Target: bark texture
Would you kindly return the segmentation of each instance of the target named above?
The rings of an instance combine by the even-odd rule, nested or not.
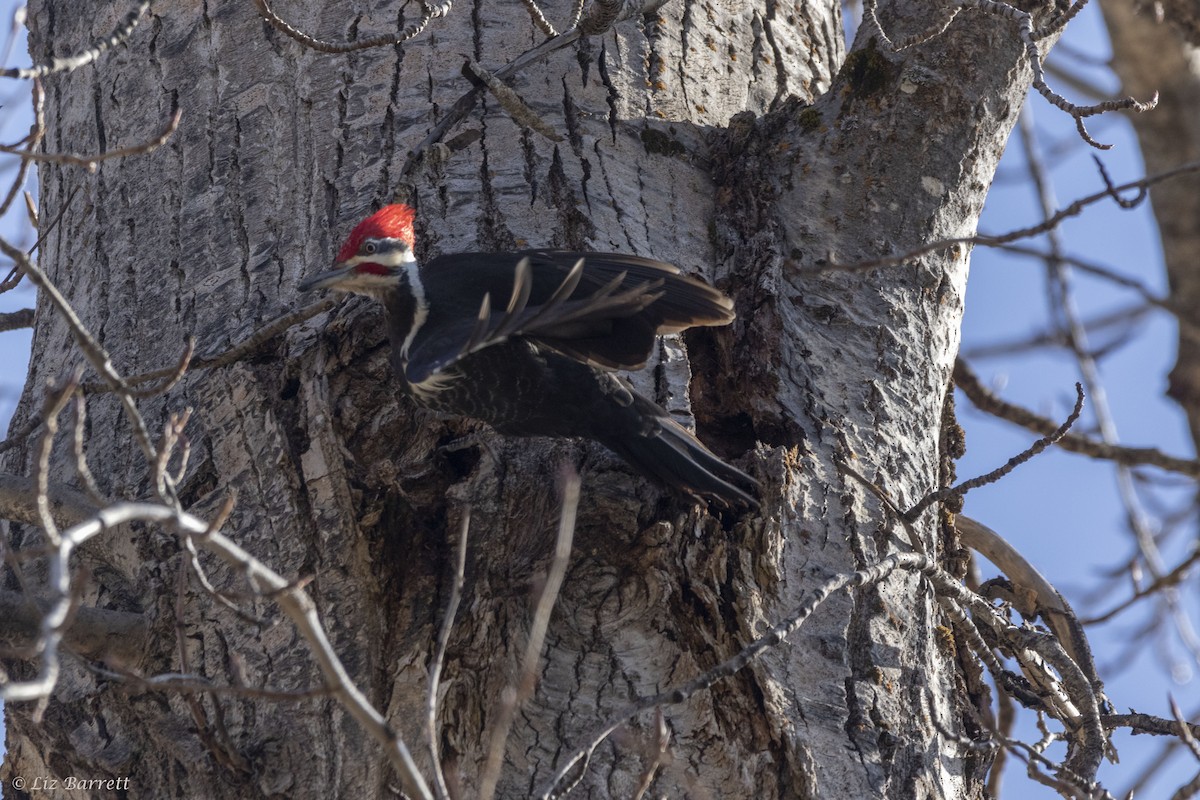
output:
[[[312,576],[309,589],[352,676],[411,744],[419,744],[428,664],[447,597],[458,521],[473,509],[466,589],[441,688],[441,747],[452,779],[473,795],[500,692],[512,682],[558,519],[558,463],[578,466],[585,488],[568,578],[552,621],[537,692],[509,738],[501,797],[526,797],[628,699],[684,682],[734,653],[794,608],[821,581],[909,546],[870,493],[838,472],[836,460],[851,462],[905,507],[938,486],[942,405],[957,343],[968,254],[952,249],[892,270],[850,273],[817,270],[971,232],[1029,79],[1011,21],[965,13],[942,38],[897,57],[863,38],[845,61],[838,4],[672,2],[523,71],[513,86],[564,139],[554,144],[519,126],[489,97],[452,133],[473,132],[471,144],[404,174],[406,155],[464,90],[463,55],[497,67],[539,41],[518,3],[458,6],[405,46],[334,57],[307,51],[257,20],[251,3],[160,2],[131,42],[96,66],[47,80],[48,150],[89,152],[147,139],[178,102],[185,119],[177,137],[155,154],[83,170],[42,170],[42,219],[65,213],[40,259],[127,373],[174,363],[186,333],[214,352],[297,304],[296,283],[323,265],[354,221],[394,197],[419,208],[419,254],[543,245],[649,254],[711,279],[737,299],[738,322],[664,344],[660,363],[635,378],[671,410],[696,421],[700,437],[764,481],[764,508],[759,518],[714,517],[644,484],[604,450],[576,442],[503,440],[470,421],[441,419],[400,400],[388,369],[382,309],[359,299],[288,334],[256,359],[191,377],[145,409],[153,421],[192,405],[193,456],[182,494],[198,515],[212,514],[233,486],[240,502],[228,526],[242,545],[286,576]],[[962,694],[931,596],[918,580],[898,575],[876,589],[833,597],[798,635],[714,690],[663,711],[672,746],[652,792],[666,797],[977,797],[981,765],[937,732],[961,727]],[[201,696],[205,726],[183,698],[125,689],[73,664],[40,725],[26,707],[10,709],[5,774],[132,778],[130,796],[235,798],[386,796],[396,780],[374,746],[333,700],[279,701]],[[76,557],[91,570],[85,602],[148,617],[150,646],[134,667],[147,674],[179,670],[174,598],[182,558],[175,540],[145,529],[112,531]],[[185,597],[182,640],[191,669],[221,682],[311,688],[319,676],[289,624],[248,625],[192,584]],[[42,0],[29,6],[34,60],[69,51],[107,31],[126,10],[92,0]],[[313,35],[342,41],[400,28],[415,12],[410,4],[294,0],[278,10]],[[145,469],[117,403],[100,398],[91,404],[92,466],[112,497],[146,495]],[[597,751],[574,797],[633,797],[658,736],[649,713]],[[39,305],[31,376],[16,424],[35,411],[43,382],[79,361],[61,321]],[[896,2],[883,21],[896,36],[928,28],[927,5]],[[237,575],[206,561],[217,587],[242,589]],[[925,548],[938,549],[934,513],[918,522]],[[276,620],[269,602],[246,603],[248,611]],[[29,449],[9,458],[9,471],[29,467]]]

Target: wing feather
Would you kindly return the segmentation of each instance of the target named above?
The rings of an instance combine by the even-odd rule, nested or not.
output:
[[[463,287],[470,286],[481,292],[474,306],[433,308],[412,345],[405,375],[412,384],[420,383],[468,355],[519,336],[578,361],[606,369],[634,369],[643,366],[654,345],[655,336],[693,326],[723,324],[733,319],[732,302],[717,290],[697,280],[681,275],[674,266],[633,256],[552,251],[529,251],[515,254],[458,254],[434,259],[422,270],[429,280],[448,283],[438,292],[425,287],[429,296],[470,299]],[[510,300],[502,312],[492,308],[491,297],[508,291]]]

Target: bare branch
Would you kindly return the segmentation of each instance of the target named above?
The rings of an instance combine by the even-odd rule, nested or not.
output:
[[[1098,696],[1103,697],[1103,686],[1081,622],[1063,595],[1017,550],[1003,537],[985,525],[963,515],[956,515],[955,524],[964,545],[983,555],[1005,574],[1016,586],[1017,609],[1027,618],[1041,617],[1060,642],[1072,660],[1083,670]]]
[[[196,343],[194,337],[188,336],[186,340],[184,350],[175,368],[157,385],[132,392],[133,396],[139,398],[145,398],[164,394],[172,389],[183,377],[188,369],[193,357]],[[137,385],[136,379],[128,379],[127,383],[131,385]]]
[[[31,126],[30,133],[17,144],[26,146],[30,150],[36,150],[45,133],[44,94],[41,79],[35,79],[32,84],[31,99],[34,115],[34,121]],[[18,173],[11,185],[8,194],[0,205],[0,216],[6,213],[17,196],[24,187],[31,161],[23,158],[19,164]],[[28,192],[25,192],[27,208],[31,207],[32,203]]]
[[[546,18],[535,0],[521,0],[535,26],[547,36],[552,37],[559,35],[557,30],[554,27]]]
[[[0,332],[4,332],[33,327],[34,319],[34,311],[31,307],[13,312],[0,312]]]
[[[235,346],[214,355],[191,359],[190,364],[184,368],[193,371],[219,368],[242,360],[255,353],[268,342],[298,324],[334,308],[337,304],[336,299],[326,299],[275,319]],[[180,367],[176,367],[156,370],[131,376],[126,380],[129,385],[134,386],[154,380],[168,379],[179,373]],[[105,383],[84,383],[83,390],[91,395],[112,391],[111,386]],[[156,394],[163,390],[149,392]]]
[[[12,448],[21,443],[31,435],[42,423],[42,418],[40,414],[32,414],[30,418],[17,429],[11,433],[8,438],[0,442],[0,454]]]
[[[0,474],[0,518],[27,524],[38,524],[39,518],[37,510],[37,484],[34,478]],[[94,514],[98,507],[87,496],[62,486],[50,485],[46,494],[51,516],[58,525],[67,526],[73,525]]]
[[[963,9],[964,5],[960,4],[950,9],[945,18],[936,22],[925,31],[896,40],[891,39],[883,29],[877,15],[877,3],[873,0],[866,0],[863,4],[863,22],[875,31],[876,35],[887,50],[894,52],[899,52],[928,42],[944,33],[953,21]]]
[[[1168,296],[1162,296],[1153,291],[1143,283],[1108,267],[1083,259],[1023,245],[1006,244],[997,246],[995,249],[1045,260],[1051,258],[1080,271],[1136,292],[1147,304],[1167,311],[1179,319],[1181,323],[1200,332],[1200,317],[1195,308],[1183,304]]]
[[[1058,33],[1064,29],[1068,23],[1074,19],[1087,5],[1090,0],[1076,0],[1066,12],[1058,16],[1049,23],[1039,28],[1033,32],[1032,37],[1036,40],[1041,40]]]
[[[433,800],[428,788],[420,775],[405,743],[353,683],[331,645],[312,601],[302,589],[295,587],[219,532],[211,531],[208,523],[190,514],[163,505],[124,502],[102,509],[92,517],[64,531],[59,559],[52,561],[52,584],[57,584],[54,564],[60,562],[64,569],[71,550],[99,534],[120,525],[135,521],[164,523],[174,526],[180,535],[204,535],[198,539],[205,548],[245,576],[254,585],[278,592],[274,599],[308,643],[330,691],[375,740],[382,744],[389,759],[400,775],[406,792],[422,800]],[[28,700],[43,696],[53,688],[54,682],[43,675],[38,680],[25,683],[10,683],[0,688],[0,695],[9,700]],[[48,614],[43,621],[43,640],[57,642],[54,628],[47,629],[47,621],[60,621]]]
[[[108,670],[93,667],[92,671],[99,675],[122,683],[122,691],[141,690],[149,692],[171,691],[183,694],[202,693],[252,698],[259,698],[286,702],[328,697],[331,693],[330,689],[323,687],[299,690],[291,690],[276,688],[217,684],[202,676],[185,673],[164,673],[151,676],[143,676],[127,670]]]
[[[101,162],[113,159],[145,154],[152,152],[166,143],[178,128],[182,113],[181,109],[176,108],[162,131],[153,139],[140,144],[92,155],[83,155],[64,153],[43,153],[0,145],[0,151],[18,156],[25,160],[84,166],[90,171],[94,171]]]
[[[39,288],[67,323],[78,345],[91,364],[120,396],[127,415],[133,426],[135,436],[144,454],[151,464],[156,460],[156,454],[144,422],[128,387],[112,365],[109,355],[83,324],[73,309],[46,274],[20,250],[0,237],[0,251],[13,260],[24,274]]]
[[[422,15],[417,22],[411,24],[398,34],[389,34],[349,43],[330,42],[317,39],[291,25],[275,14],[266,0],[254,0],[255,5],[263,19],[277,30],[305,46],[317,51],[334,54],[341,54],[374,48],[400,45],[418,35],[422,32],[434,16],[442,16],[449,11],[450,3],[434,8],[423,2],[422,6],[423,10]]]
[[[648,0],[644,2],[637,0],[593,0],[592,4],[577,26],[580,32],[588,36],[595,36],[606,32],[619,22],[643,14],[649,14],[665,4],[666,0]]]
[[[642,800],[650,789],[659,768],[668,758],[670,739],[670,732],[661,708],[658,708],[656,716],[656,729],[655,746],[650,762],[644,769],[635,794],[633,800]]]
[[[36,454],[35,469],[35,497],[38,522],[50,542],[56,546],[59,542],[58,528],[50,511],[49,495],[49,463],[54,439],[57,433],[59,415],[77,388],[79,379],[79,369],[67,380],[64,386],[59,386],[52,383],[47,386],[47,400],[43,408],[43,416],[45,420],[45,430]]]
[[[562,142],[562,137],[557,134],[554,129],[537,115],[514,90],[473,60],[468,60],[466,65],[470,72],[485,85],[501,106],[518,125],[536,132],[552,142]]]
[[[218,368],[244,359],[254,354],[266,343],[295,325],[331,309],[337,305],[336,299],[326,299],[276,319],[240,343],[218,354],[191,360],[190,364],[184,364],[182,368],[193,371]],[[129,377],[124,384],[130,387],[151,381],[167,379],[167,383],[152,390],[128,390],[130,397],[146,394],[157,394],[170,389],[173,384],[170,379],[180,374],[181,365],[169,368],[156,370]],[[42,424],[41,415],[34,415],[0,444],[0,454],[22,442]],[[110,381],[93,382],[84,383],[81,388],[87,394],[100,394],[115,391]]]
[[[1169,704],[1173,716],[1178,726],[1178,732],[1180,740],[1185,744],[1192,753],[1196,760],[1200,761],[1200,743],[1193,732],[1182,711],[1174,699],[1175,698],[1168,696]]]
[[[1065,220],[1079,215],[1089,206],[1111,198],[1114,194],[1151,186],[1170,179],[1200,171],[1200,161],[1192,161],[1174,168],[1092,194],[1076,200],[1066,207],[1033,226],[1014,230],[1000,235],[979,235],[938,240],[901,254],[896,254],[849,264],[831,262],[815,267],[802,267],[801,271],[819,272],[836,271],[865,271],[904,264],[924,255],[953,247],[970,245],[997,246],[1045,233],[1056,228]]]
[[[572,44],[584,35],[597,35],[607,30],[617,22],[635,15],[652,13],[665,4],[667,0],[633,0],[626,2],[619,0],[596,0],[583,20],[569,31],[550,39],[527,51],[508,64],[492,73],[497,80],[506,80],[527,67],[543,60],[553,53]],[[401,178],[408,178],[422,161],[426,153],[470,113],[482,92],[481,88],[472,88],[454,103],[425,137],[409,154],[401,171]]]
[[[1027,58],[1033,73],[1032,86],[1050,103],[1074,118],[1081,138],[1095,148],[1106,150],[1112,147],[1097,142],[1087,133],[1083,119],[1107,112],[1126,110],[1142,113],[1154,108],[1159,100],[1157,94],[1148,102],[1140,102],[1132,97],[1085,106],[1072,104],[1046,84],[1038,41],[1057,33],[1082,10],[1088,0],[1078,0],[1063,14],[1044,27],[1034,30],[1032,15],[1007,3],[996,0],[956,0],[946,19],[925,32],[894,42],[884,32],[877,18],[875,0],[865,0],[863,6],[865,23],[873,29],[884,46],[894,52],[927,42],[944,32],[958,13],[965,8],[977,9],[1016,22],[1018,26],[1018,35],[1025,49]]]
[[[911,520],[907,517],[903,511],[880,486],[869,480],[852,467],[845,461],[839,458],[834,461],[839,470],[853,478],[874,494],[904,527],[914,550],[920,553],[927,552],[919,533]]]
[[[428,692],[426,709],[427,715],[426,724],[429,750],[435,781],[435,790],[439,800],[444,800],[450,796],[441,762],[437,718],[439,685],[449,640],[460,601],[465,578],[465,568],[470,520],[470,508],[464,512],[456,552],[455,570],[450,595],[439,634],[433,660],[430,667]]]
[[[922,512],[934,503],[943,501],[953,497],[960,497],[973,489],[996,482],[1052,445],[1060,442],[1082,413],[1084,401],[1084,392],[1081,384],[1076,384],[1077,399],[1074,408],[1066,420],[1053,431],[1037,441],[1024,451],[1011,458],[1002,466],[983,475],[962,482],[954,486],[937,490],[928,494],[903,515],[910,520],[916,520]]]
[[[136,8],[130,11],[114,31],[106,37],[94,43],[91,48],[71,56],[55,58],[46,63],[30,68],[11,68],[0,71],[0,77],[22,79],[34,79],[57,73],[72,71],[93,62],[106,52],[127,40],[151,6],[150,0],[142,0]]]
[[[193,719],[198,736],[216,761],[241,778],[248,778],[252,772],[249,764],[223,733],[223,725],[219,723],[223,714],[219,697],[214,694],[209,694],[218,724],[215,732],[200,700],[189,692],[184,699]],[[177,648],[182,673],[192,672],[189,662],[185,624],[185,605],[187,585],[187,568],[181,568],[178,573],[175,609],[175,627]]]
[[[1057,447],[1091,457],[1133,466],[1154,466],[1164,470],[1194,477],[1200,476],[1200,461],[1171,456],[1153,448],[1139,448],[1111,445],[1077,434],[1066,434],[1057,443]],[[1056,423],[1021,407],[1000,399],[982,385],[978,377],[961,358],[955,363],[954,376],[955,385],[962,390],[977,408],[1037,433],[1050,434],[1057,428]]]
[[[889,555],[872,567],[853,573],[835,576],[814,590],[805,602],[784,621],[772,627],[769,632],[744,648],[736,655],[712,668],[693,680],[679,687],[651,696],[639,698],[614,716],[590,738],[587,745],[571,754],[537,795],[542,800],[552,800],[563,796],[580,779],[594,750],[618,728],[629,720],[649,709],[683,703],[698,692],[709,689],[718,681],[736,673],[770,649],[776,646],[801,627],[828,598],[840,589],[861,587],[879,582],[899,568],[921,570],[937,568],[925,556],[911,553]],[[576,773],[574,782],[559,787],[572,773]]]
[[[75,608],[72,617],[63,630],[63,645],[72,651],[88,658],[104,659],[117,663],[135,663],[146,653],[149,623],[143,614],[88,607]],[[45,601],[32,599],[28,596],[8,591],[0,591],[0,641],[5,647],[32,649],[37,639]]]
[[[1131,596],[1108,611],[1082,620],[1083,625],[1092,625],[1107,622],[1124,611],[1130,608],[1140,600],[1168,588],[1179,587],[1190,575],[1192,570],[1200,560],[1200,548],[1195,548],[1190,555],[1174,568],[1168,572],[1156,578],[1150,583],[1136,590]]]
[[[572,471],[564,478],[563,507],[557,534],[554,554],[536,605],[523,656],[518,684],[507,687],[502,693],[500,707],[489,738],[488,756],[480,781],[479,797],[483,800],[492,800],[500,774],[504,751],[515,715],[534,693],[544,639],[551,615],[566,572],[571,549],[579,498],[580,476]]]
[[[574,0],[570,23],[568,26],[568,30],[572,30],[578,27],[582,18],[585,2],[585,0]]]
[[[90,469],[86,455],[84,438],[86,423],[86,401],[82,393],[77,390],[74,397],[73,447],[76,461],[76,471],[88,496],[97,508],[107,504],[107,500],[102,494]]]
[[[1111,331],[1112,340],[1090,351],[1098,359],[1129,343],[1135,327],[1143,321],[1153,308],[1150,304],[1139,302],[1100,315],[1083,322],[1090,332]],[[964,358],[974,360],[1019,355],[1050,347],[1070,347],[1067,338],[1058,326],[1048,326],[1039,331],[1011,339],[962,349],[959,354]]]
[[[1179,722],[1152,715],[1134,712],[1123,714],[1111,714],[1103,716],[1102,721],[1106,729],[1128,728],[1133,734],[1145,734],[1169,737],[1180,737]],[[1200,725],[1188,723],[1191,732],[1194,737],[1200,738]]]
[[[1053,710],[1068,727],[1073,743],[1064,766],[1073,779],[1087,785],[1093,780],[1105,752],[1107,741],[1100,719],[1100,698],[1093,683],[1055,637],[1009,624],[990,603],[964,587],[943,571],[937,568],[920,570],[933,586],[938,598],[946,598],[971,611],[975,619],[984,621],[1001,639],[1007,649],[1019,660],[1026,675],[1053,698],[1059,696],[1071,705],[1056,704]],[[1041,665],[1044,660],[1061,678],[1061,684]]]

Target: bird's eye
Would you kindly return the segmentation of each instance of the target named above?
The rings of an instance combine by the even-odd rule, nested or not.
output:
[[[377,249],[377,245],[373,242],[366,242],[362,248],[362,252],[367,255],[372,255],[376,253]]]

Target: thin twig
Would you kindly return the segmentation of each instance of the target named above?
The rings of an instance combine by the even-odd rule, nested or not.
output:
[[[50,459],[54,442],[58,429],[58,417],[78,386],[79,369],[60,386],[52,383],[47,388],[47,398],[43,408],[43,416],[45,420],[45,429],[36,455],[35,470],[37,511],[40,525],[51,545],[58,546],[60,542],[59,532],[50,509],[49,488]]]
[[[632,800],[642,800],[650,789],[659,768],[666,760],[669,752],[670,732],[661,708],[658,708],[656,716],[656,727],[655,747],[650,763],[644,767],[637,789]]]
[[[143,676],[127,670],[99,668],[89,665],[89,669],[97,675],[122,683],[121,691],[127,692],[139,689],[146,691],[170,691],[185,694],[200,693],[251,698],[259,698],[285,702],[327,697],[331,695],[331,690],[325,687],[297,690],[279,688],[216,684],[204,677],[187,673],[165,673],[149,676]]]
[[[1164,589],[1180,586],[1190,575],[1192,569],[1200,560],[1200,548],[1194,548],[1192,553],[1184,561],[1168,572],[1154,579],[1151,583],[1139,588],[1127,599],[1108,611],[1082,620],[1082,624],[1089,625],[1100,624],[1108,621],[1129,608],[1145,597],[1155,594]]]
[[[444,800],[450,796],[441,762],[437,718],[439,686],[447,649],[465,580],[465,568],[470,520],[470,508],[464,511],[456,550],[455,571],[449,597],[429,674],[429,685],[426,708],[426,721],[428,744],[434,776],[435,792],[439,800]]]
[[[1193,329],[1200,330],[1200,315],[1194,307],[1185,305],[1168,296],[1159,295],[1143,283],[1106,266],[1080,258],[1024,245],[1006,244],[996,246],[996,249],[1043,260],[1053,257],[1063,264],[1135,292],[1148,304],[1168,312]]]
[[[137,521],[170,524],[182,536],[203,534],[203,546],[256,584],[279,593],[275,598],[281,609],[292,621],[307,642],[331,693],[363,727],[371,737],[384,746],[387,756],[400,775],[405,791],[414,798],[432,800],[432,796],[405,743],[354,684],[332,647],[313,602],[303,590],[290,586],[288,582],[221,533],[209,530],[209,523],[188,513],[159,504],[122,502],[102,509],[92,517],[62,532],[62,548],[57,559],[51,561],[53,584],[64,577],[55,571],[54,564],[61,564],[64,569],[71,551],[88,540],[119,525]],[[0,686],[0,696],[7,700],[27,700],[45,696],[53,687],[53,682],[42,678],[37,680]],[[53,639],[54,616],[47,615],[43,628],[42,640]]]
[[[101,659],[118,663],[135,661],[146,653],[150,625],[146,615],[94,607],[81,606],[74,609],[70,619],[64,628],[62,644],[65,650],[93,659]],[[47,604],[45,598],[35,597],[10,591],[0,591],[0,641],[7,647],[35,653],[43,611]]]
[[[5,474],[0,474],[0,519],[36,525],[40,522],[37,507],[38,486],[35,478]],[[94,514],[103,504],[96,504],[84,494],[60,485],[52,484],[43,492],[49,504],[54,521],[61,527],[69,527]]]
[[[215,760],[243,780],[252,774],[249,764],[234,747],[214,734],[201,700],[192,693],[186,693],[184,699],[194,722],[197,734]],[[187,570],[182,566],[178,571],[175,611],[175,626],[177,649],[182,673],[187,674],[191,673],[187,647],[185,616],[187,581]],[[209,696],[219,714],[219,698],[214,694]]]
[[[1196,759],[1200,762],[1200,743],[1183,713],[1173,697],[1168,695],[1169,704],[1172,714],[1178,726],[1178,734],[1181,740],[1188,748]]]
[[[193,358],[187,367],[192,372],[223,367],[251,356],[272,339],[296,325],[333,308],[338,304],[333,298],[323,300],[276,319],[233,347],[214,355],[200,358]],[[42,424],[42,416],[34,415],[6,439],[0,442],[0,454],[22,442]],[[130,387],[151,381],[168,379],[179,373],[180,366],[170,367],[134,375],[124,381]],[[107,381],[93,381],[84,383],[81,388],[87,394],[102,394],[114,391],[112,384]],[[174,384],[168,382],[167,388]]]
[[[87,421],[86,400],[81,391],[76,391],[74,398],[74,429],[73,446],[76,463],[76,471],[88,496],[97,507],[101,507],[107,504],[107,500],[101,492],[88,463],[85,448],[85,430]]]
[[[745,647],[737,654],[683,685],[655,695],[639,698],[615,715],[588,739],[588,744],[571,754],[538,793],[539,800],[550,800],[561,797],[581,779],[593,752],[618,728],[645,711],[661,706],[677,705],[686,701],[700,691],[705,691],[721,680],[738,672],[768,650],[778,645],[802,626],[829,597],[843,589],[876,584],[898,569],[903,568],[923,571],[937,568],[924,555],[909,553],[893,553],[873,566],[853,573],[838,575],[828,580],[808,595],[806,601],[784,621],[772,627],[768,633]],[[574,782],[559,787],[569,776],[577,772]]]
[[[864,0],[864,24],[874,31],[883,46],[894,52],[926,42],[943,33],[960,10],[970,8],[1017,22],[1018,36],[1024,46],[1027,60],[1033,73],[1033,87],[1050,103],[1075,119],[1077,130],[1082,139],[1097,149],[1106,150],[1112,148],[1094,140],[1086,130],[1083,119],[1103,113],[1125,110],[1141,113],[1154,109],[1158,101],[1157,93],[1149,102],[1141,102],[1131,97],[1085,106],[1072,104],[1046,84],[1038,41],[1059,32],[1086,4],[1088,0],[1078,0],[1062,15],[1044,27],[1034,30],[1032,15],[1008,3],[995,0],[955,0],[945,19],[925,32],[894,43],[883,30],[877,17],[875,0]]]
[[[1056,442],[1059,448],[1091,457],[1134,466],[1154,466],[1167,471],[1195,477],[1200,475],[1200,460],[1186,459],[1168,455],[1154,448],[1140,448],[1111,445],[1077,434],[1068,434]],[[953,373],[955,385],[981,410],[1040,434],[1048,434],[1056,430],[1058,424],[1026,409],[1001,399],[988,390],[964,360],[957,359]]]
[[[539,117],[514,90],[474,60],[468,60],[467,67],[474,76],[484,84],[500,105],[518,125],[535,132],[552,142],[562,142],[562,137],[555,132],[554,128]]]
[[[517,684],[505,688],[502,693],[500,707],[489,737],[488,756],[480,781],[479,797],[483,800],[492,800],[497,786],[505,748],[516,713],[534,693],[544,638],[568,565],[578,507],[580,484],[579,475],[571,471],[564,480],[563,505],[554,553],[542,590],[539,595],[524,652]]]
[[[557,31],[554,27],[545,17],[535,0],[521,0],[535,26],[544,33],[547,37],[553,37],[558,35]]]
[[[114,367],[108,354],[87,328],[48,276],[19,249],[10,244],[7,240],[0,238],[0,251],[13,260],[24,274],[38,287],[67,323],[79,347],[91,364],[120,396],[127,415],[133,427],[135,438],[149,462],[153,464],[156,455],[148,430],[128,387]]]
[[[926,549],[918,531],[912,521],[906,517],[905,513],[882,488],[862,475],[842,459],[836,459],[835,464],[839,470],[853,478],[875,495],[901,524],[905,529],[914,550],[920,553],[925,553]]]
[[[139,389],[131,393],[135,397],[141,399],[152,397],[164,394],[171,390],[183,377],[189,369],[194,353],[196,342],[194,337],[189,335],[185,341],[185,347],[175,368],[160,383],[148,388]],[[140,382],[133,379],[127,379],[127,383],[132,386]]]
[[[36,151],[45,133],[44,92],[41,79],[35,79],[32,84],[31,92],[34,120],[31,126],[30,132],[21,142],[28,150]],[[8,194],[0,205],[0,216],[5,215],[25,184],[29,169],[32,162],[28,159],[21,159],[18,169],[18,173],[11,185]],[[26,191],[26,202],[29,203],[28,195]]]
[[[107,51],[117,46],[128,39],[150,7],[150,0],[142,0],[122,21],[115,30],[106,37],[94,43],[91,48],[74,55],[54,58],[43,64],[30,68],[11,68],[0,71],[0,77],[22,79],[40,78],[52,74],[75,70],[94,61]]]
[[[813,272],[845,271],[849,272],[864,271],[904,264],[924,255],[956,246],[972,245],[997,246],[1032,237],[1054,229],[1067,219],[1077,216],[1090,206],[1112,197],[1114,192],[1119,193],[1151,186],[1170,179],[1200,171],[1200,159],[1111,188],[1077,199],[1067,207],[1045,218],[1037,224],[998,235],[979,234],[974,236],[949,238],[931,242],[901,254],[895,254],[848,264],[832,262],[812,267],[801,267],[802,271]]]
[[[1007,341],[996,342],[961,350],[959,355],[971,360],[1020,355],[1050,347],[1066,347],[1070,345],[1059,328],[1049,326],[1043,330]],[[1148,315],[1153,307],[1149,304],[1140,302],[1133,305],[1122,307],[1085,321],[1088,330],[1094,332],[1118,329],[1112,341],[1094,350],[1097,358],[1129,343],[1132,329]]]
[[[162,131],[153,139],[136,145],[91,155],[83,155],[67,153],[43,153],[0,145],[0,151],[21,157],[24,160],[38,161],[50,163],[80,165],[93,172],[101,162],[113,159],[150,153],[165,144],[177,130],[181,119],[182,109],[176,108]]]
[[[263,19],[277,30],[307,47],[320,52],[335,54],[342,54],[374,48],[400,45],[420,34],[435,15],[434,10],[424,4],[422,14],[417,22],[411,24],[398,34],[387,34],[354,42],[331,42],[318,39],[292,26],[277,15],[270,7],[267,0],[254,0],[255,5]]]
[[[1049,447],[1061,441],[1082,413],[1084,401],[1083,385],[1076,383],[1077,398],[1074,408],[1065,421],[1049,434],[1036,441],[1028,448],[1010,459],[1003,465],[983,475],[961,482],[955,486],[941,489],[929,493],[905,513],[904,517],[910,520],[916,520],[923,511],[933,504],[954,497],[960,497],[975,488],[994,483],[1013,471],[1018,466],[1027,462]]]
[[[492,73],[497,80],[506,80],[526,68],[543,60],[555,52],[569,46],[584,36],[600,34],[622,19],[635,13],[650,14],[665,4],[668,0],[645,0],[641,3],[604,2],[597,0],[593,4],[588,15],[570,30],[539,44]],[[483,90],[478,87],[473,87],[456,101],[430,130],[424,139],[410,152],[400,173],[402,178],[408,178],[417,168],[426,152],[442,139],[471,112]]]
[[[282,316],[270,322],[243,341],[217,354],[192,359],[187,368],[192,372],[223,367],[242,360],[255,353],[265,344],[296,325],[334,308],[338,304],[336,299],[328,298]],[[179,365],[175,367],[155,370],[131,376],[125,381],[132,387],[151,381],[166,379],[178,373]],[[83,390],[90,394],[101,394],[112,390],[108,383],[84,383]]]
[[[1018,601],[1017,608],[1027,618],[1041,617],[1075,663],[1083,670],[1098,696],[1102,696],[1103,688],[1090,646],[1083,631],[1083,625],[1066,599],[1024,556],[1003,537],[984,524],[959,513],[955,518],[955,526],[964,545],[983,555],[1013,582]]]
[[[0,312],[0,332],[5,332],[27,328],[32,328],[34,323],[34,309],[30,308],[26,308],[13,312]]]

